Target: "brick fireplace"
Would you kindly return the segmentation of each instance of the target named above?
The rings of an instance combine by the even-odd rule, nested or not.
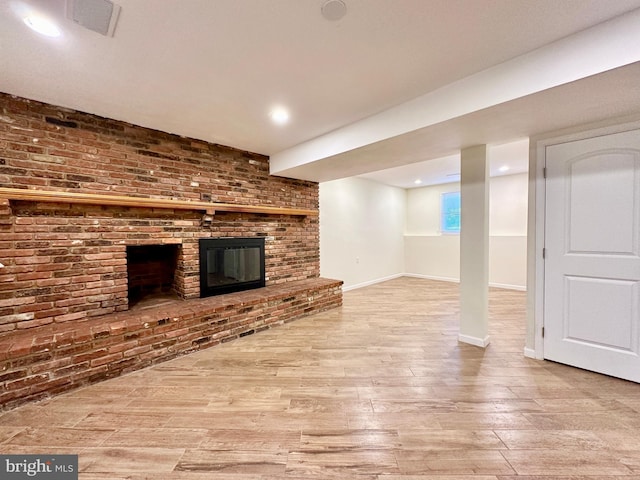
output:
[[[114,375],[276,323],[340,304],[340,282],[324,282],[319,280],[319,216],[225,211],[204,214],[196,210],[50,201],[0,200],[0,327],[0,356],[5,363],[0,382],[7,389],[19,390],[23,398],[34,398],[101,378],[94,369]],[[269,176],[268,157],[181,137],[0,93],[0,187],[160,199],[318,210],[318,185],[312,182]],[[114,361],[128,358],[112,344],[99,362],[89,358],[86,377],[81,375],[82,367],[72,368],[77,361],[57,354],[62,336],[83,329],[93,332],[122,321],[131,329],[155,324],[166,337],[168,330],[163,312],[146,313],[144,320],[132,315],[130,307],[143,300],[147,305],[156,294],[170,295],[188,305],[189,321],[210,322],[210,313],[229,300],[200,304],[199,269],[198,239],[222,237],[261,237],[265,239],[266,294],[252,293],[253,302],[277,303],[273,292],[281,292],[283,299],[297,298],[295,308],[278,307],[260,315],[235,317],[226,336],[202,328],[201,336],[193,335],[195,327],[182,325],[180,314],[171,318],[183,346],[143,360],[128,361],[122,369],[113,368]],[[23,365],[43,352],[36,345],[47,345],[49,370],[42,374],[43,366],[16,369],[15,355],[21,355]],[[56,388],[32,388],[39,375]],[[87,352],[101,348],[92,332]],[[330,292],[332,301],[319,301],[325,293]],[[141,344],[126,347],[143,351]],[[299,302],[298,296],[305,292],[305,300]]]
[[[177,274],[177,266],[181,253],[179,245],[135,245],[126,247],[128,297],[128,305],[130,309],[142,302],[147,303],[153,303],[154,299],[163,298],[180,298],[179,293],[182,289],[178,281],[180,277]]]

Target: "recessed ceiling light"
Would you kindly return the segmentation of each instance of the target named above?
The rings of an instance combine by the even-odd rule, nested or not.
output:
[[[418,185],[422,183],[421,179],[416,179],[414,182],[414,184]]]
[[[502,166],[498,169],[500,173],[501,172],[505,172],[509,170],[510,168],[509,166],[505,165]]]
[[[42,15],[34,13],[31,13],[23,19],[24,23],[30,28],[40,34],[51,37],[59,37],[62,33],[58,26],[50,20]]]
[[[272,109],[269,115],[274,123],[281,125],[287,123],[290,117],[288,110],[282,107],[277,107]]]
[[[332,21],[337,21],[343,18],[346,14],[347,8],[345,4],[342,0],[326,0],[322,6],[321,9],[322,16],[327,20]]]

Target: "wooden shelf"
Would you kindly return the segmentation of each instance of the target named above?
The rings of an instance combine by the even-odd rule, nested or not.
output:
[[[221,212],[255,213],[281,215],[308,216],[318,216],[318,210],[251,205],[246,205],[167,199],[133,197],[127,196],[41,190],[6,188],[0,188],[0,199],[41,202],[84,204],[107,206],[140,207],[146,208],[203,211],[210,215]]]

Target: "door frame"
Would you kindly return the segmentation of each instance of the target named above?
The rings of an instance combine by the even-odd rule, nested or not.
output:
[[[529,167],[529,172],[527,254],[527,332],[524,353],[526,357],[542,360],[544,356],[543,337],[544,317],[545,261],[543,257],[543,249],[545,245],[545,237],[546,219],[545,215],[546,203],[546,181],[544,175],[544,169],[546,161],[546,147],[553,145],[640,129],[640,113],[632,116],[614,118],[593,124],[578,126],[558,131],[537,135],[530,138]]]

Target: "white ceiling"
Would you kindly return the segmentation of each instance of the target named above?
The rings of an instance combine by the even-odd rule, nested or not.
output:
[[[0,4],[0,91],[165,131],[271,155],[326,134],[640,7],[640,0],[345,0],[348,15],[336,22],[327,21],[319,13],[324,0],[115,0],[123,8],[113,38],[103,36],[70,22],[65,16],[65,0],[3,0]],[[27,28],[18,14],[29,8],[40,10],[57,22],[63,33],[56,39],[45,38]],[[271,124],[268,113],[276,105],[284,105],[291,111],[291,121],[283,127]],[[369,161],[365,173],[396,165],[379,155],[378,161]],[[313,170],[318,166],[291,174],[320,181],[328,175]],[[443,126],[449,139],[457,136],[463,118]],[[408,164],[435,157],[416,152]],[[530,132],[524,129],[508,140],[525,138]],[[343,163],[359,160],[345,155],[339,159]],[[391,179],[391,172],[379,178]],[[419,171],[409,172],[411,180]]]
[[[460,153],[452,155],[377,171],[366,174],[359,175],[359,177],[401,188],[417,188],[426,186],[460,181]],[[490,169],[491,177],[524,173],[528,171],[529,139],[522,139],[517,141],[499,145],[490,146],[488,154]]]

